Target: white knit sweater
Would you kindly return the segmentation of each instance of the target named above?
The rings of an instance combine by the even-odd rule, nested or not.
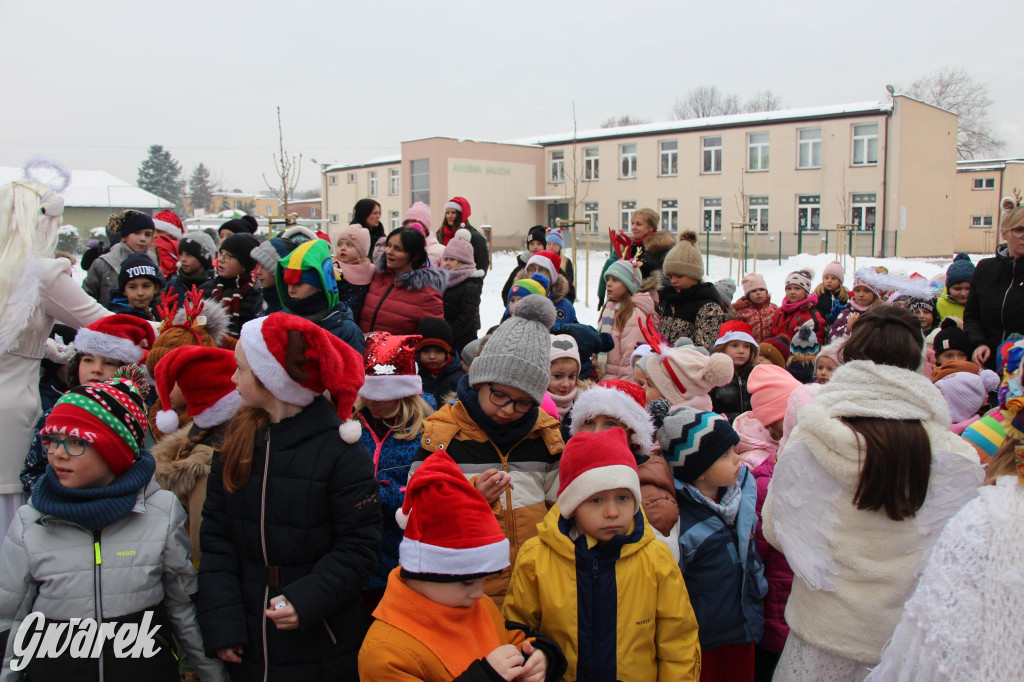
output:
[[[841,367],[813,401],[799,411],[798,426],[779,458],[762,512],[764,536],[786,556],[796,576],[785,614],[789,626],[804,640],[828,652],[871,665],[878,662],[882,646],[893,632],[915,583],[921,560],[933,545],[947,520],[974,496],[983,476],[975,450],[948,430],[950,418],[943,396],[926,378],[914,372],[857,360]],[[851,502],[859,479],[862,454],[856,435],[839,417],[874,417],[921,421],[932,445],[932,465],[926,502],[913,518],[896,522],[883,513],[858,510]]]

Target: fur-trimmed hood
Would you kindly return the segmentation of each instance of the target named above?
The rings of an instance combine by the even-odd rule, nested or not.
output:
[[[676,243],[676,238],[671,232],[664,230],[658,230],[646,237],[642,242],[644,250],[651,253],[655,253],[671,249]]]
[[[210,472],[213,451],[212,447],[202,444],[190,446],[189,434],[193,424],[189,423],[172,433],[167,435],[154,445],[151,451],[156,461],[155,478],[162,488],[171,491],[181,500],[183,505],[188,509],[188,500],[198,481],[207,476]]]
[[[569,294],[570,284],[568,280],[564,275],[560,273],[557,279],[551,287],[550,296],[553,302],[557,303],[566,297]],[[530,279],[524,267],[516,275],[513,281],[517,281],[521,279]],[[545,270],[543,274],[547,275]]]
[[[429,264],[428,258],[428,264],[420,268],[411,270],[396,277],[397,281],[403,284],[405,288],[414,291],[429,287],[443,293],[447,286],[448,272]],[[377,273],[387,273],[385,253],[381,252],[376,259],[375,267]]]

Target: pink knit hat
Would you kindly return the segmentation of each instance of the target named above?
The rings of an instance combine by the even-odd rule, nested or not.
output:
[[[831,261],[823,270],[822,277],[829,275],[832,275],[838,278],[842,282],[845,277],[845,270],[838,261]]]
[[[410,207],[403,218],[403,222],[412,220],[420,222],[426,229],[429,233],[431,229],[430,209],[425,203],[417,201]]]
[[[339,232],[335,242],[343,238],[351,242],[355,247],[359,254],[365,254],[369,251],[370,241],[370,235],[368,230],[359,224],[351,224],[344,228]]]
[[[444,249],[443,257],[453,259],[465,264],[475,264],[474,251],[471,242],[471,235],[469,231],[464,228],[457,230],[454,237]]]
[[[767,290],[767,287],[764,279],[762,275],[755,273],[750,273],[741,278],[741,284],[745,296],[750,294],[753,291],[762,289]]]
[[[785,286],[794,285],[799,286],[809,293],[810,293],[812,287],[813,271],[806,269],[802,269],[789,273],[785,280]]]
[[[786,412],[787,402],[791,393],[802,384],[783,368],[769,364],[758,364],[751,370],[747,384],[747,388],[751,396],[750,403],[754,416],[762,425],[767,426],[783,419]]]
[[[709,356],[688,348],[671,348],[663,353],[659,358],[647,358],[643,369],[661,394],[673,405],[695,397],[707,395],[712,388],[726,385],[733,377],[733,364],[730,357],[722,353],[716,353]]]

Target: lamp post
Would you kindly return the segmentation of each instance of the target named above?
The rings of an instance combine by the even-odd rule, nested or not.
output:
[[[314,158],[310,158],[310,161],[317,165],[321,174],[321,189],[324,218],[327,222],[327,233],[330,234],[331,226],[329,208],[328,189],[326,173],[325,171],[329,164],[319,162]]]

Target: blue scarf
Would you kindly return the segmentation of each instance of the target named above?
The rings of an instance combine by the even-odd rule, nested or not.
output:
[[[539,413],[539,408],[535,406],[518,420],[505,424],[496,422],[485,415],[479,404],[479,390],[475,387],[469,385],[468,374],[461,378],[457,386],[457,392],[459,399],[466,409],[470,417],[503,452],[528,435],[536,423]]]
[[[69,488],[62,485],[57,479],[52,468],[47,466],[45,473],[37,482],[32,492],[31,503],[41,513],[57,516],[91,530],[99,530],[113,523],[131,511],[135,505],[139,491],[145,487],[152,478],[155,470],[155,461],[152,455],[143,450],[142,456],[127,470],[107,486],[98,488]]]
[[[697,487],[686,483],[682,483],[697,500],[718,513],[726,522],[730,528],[734,527],[742,496],[742,483],[738,482],[727,488],[720,489],[720,498],[717,502],[704,496]],[[721,493],[722,489],[726,492]]]

